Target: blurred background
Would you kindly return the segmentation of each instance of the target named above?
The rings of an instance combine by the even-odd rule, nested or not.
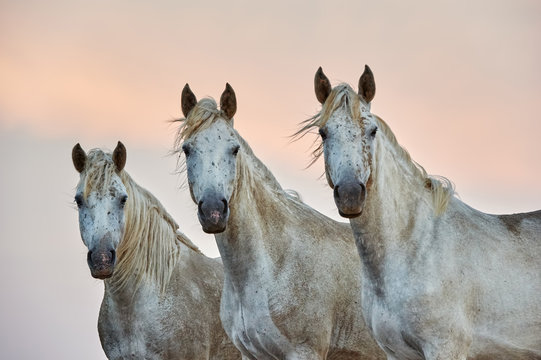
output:
[[[334,85],[346,81],[355,87],[366,63],[372,66],[378,88],[371,110],[387,121],[404,147],[431,174],[443,175],[454,181],[460,198],[477,209],[491,213],[525,212],[541,208],[541,155],[539,102],[541,91],[541,5],[537,0],[375,1],[157,1],[1,0],[0,5],[0,248],[0,359],[105,359],[97,334],[96,321],[103,290],[102,282],[91,278],[86,262],[86,250],[80,238],[73,198],[78,176],[71,163],[71,148],[79,141],[86,151],[97,146],[112,149],[120,139],[128,149],[127,171],[143,186],[155,194],[179,223],[183,231],[209,256],[219,256],[213,237],[202,233],[196,214],[196,209],[175,170],[176,158],[167,155],[172,146],[176,128],[167,121],[180,116],[180,91],[187,82],[198,97],[211,96],[218,99],[227,81],[234,87],[239,105],[234,125],[285,187],[299,191],[304,201],[326,215],[338,219],[331,192],[324,181],[321,160],[306,170],[315,133],[291,144],[288,137],[298,129],[298,123],[316,113],[320,107],[313,92],[313,75],[320,65]]]

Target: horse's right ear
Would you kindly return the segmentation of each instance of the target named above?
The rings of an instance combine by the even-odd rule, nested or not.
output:
[[[322,67],[319,67],[315,75],[314,82],[315,93],[318,100],[321,104],[324,104],[327,98],[331,92],[332,88],[329,80],[323,72]]]
[[[80,173],[84,170],[87,157],[85,152],[82,148],[78,142],[73,148],[72,151],[72,159],[75,169]]]
[[[192,91],[191,90],[188,84],[186,84],[182,90],[181,101],[182,112],[183,112],[185,118],[187,118],[190,111],[194,108],[197,103],[197,101],[196,97]]]

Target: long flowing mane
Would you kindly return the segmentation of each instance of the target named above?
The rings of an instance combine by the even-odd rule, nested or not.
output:
[[[424,168],[419,164],[413,160],[407,150],[400,145],[391,129],[385,121],[376,115],[372,115],[369,111],[369,105],[365,103],[355,91],[347,84],[340,84],[333,89],[322,107],[321,111],[303,122],[301,122],[301,129],[296,132],[293,136],[294,139],[298,139],[304,136],[313,128],[319,128],[325,125],[333,113],[341,107],[345,106],[349,112],[353,121],[357,121],[361,124],[364,119],[368,116],[372,116],[378,124],[378,129],[384,134],[386,139],[410,168],[415,177],[432,193],[432,201],[434,212],[438,215],[442,214],[446,209],[450,199],[455,193],[454,186],[452,182],[445,177],[428,175]],[[321,156],[323,152],[323,144],[320,140],[317,146],[312,153],[312,160],[309,166],[316,162]]]
[[[183,234],[178,229],[178,225],[155,196],[137,184],[126,171],[122,170],[119,175],[128,193],[128,198],[125,208],[125,228],[124,235],[117,250],[118,260],[111,283],[116,290],[121,289],[130,281],[134,281],[137,289],[144,281],[156,283],[163,294],[179,258],[180,252],[179,242],[183,243],[194,251],[199,252],[198,248]],[[81,178],[84,188],[85,197],[93,190],[103,194],[109,191],[115,172],[115,167],[111,155],[99,149],[93,149],[88,154],[86,167]]]

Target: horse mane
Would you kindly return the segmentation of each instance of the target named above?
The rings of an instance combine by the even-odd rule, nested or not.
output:
[[[147,190],[138,185],[124,169],[119,174],[128,194],[128,198],[125,208],[125,229],[123,237],[117,249],[118,259],[114,274],[110,281],[114,288],[118,290],[126,286],[129,280],[134,281],[136,289],[145,281],[155,282],[163,294],[179,258],[180,252],[179,242],[199,253],[201,251],[183,234],[178,229],[178,225],[155,196]],[[84,189],[85,197],[93,189],[102,193],[108,192],[112,183],[116,169],[110,153],[106,153],[99,149],[92,149],[87,156],[87,164],[81,179],[84,183]]]
[[[351,116],[353,121],[357,121],[360,123],[368,117],[373,117],[378,124],[378,128],[384,135],[396,152],[406,163],[424,187],[431,191],[433,208],[436,215],[441,215],[447,208],[450,199],[455,193],[454,185],[451,181],[444,177],[438,176],[430,176],[421,165],[414,161],[407,150],[399,144],[394,134],[388,124],[382,119],[376,115],[372,115],[369,111],[369,105],[365,103],[357,93],[347,84],[342,83],[334,88],[323,105],[321,111],[303,122],[301,122],[301,129],[294,133],[293,139],[298,139],[304,136],[313,128],[319,128],[325,125],[334,111],[345,105]],[[312,151],[312,160],[309,164],[309,167],[316,162],[321,156],[323,152],[323,142],[320,141],[316,148]]]

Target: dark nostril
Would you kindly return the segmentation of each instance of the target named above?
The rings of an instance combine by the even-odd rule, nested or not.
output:
[[[114,250],[112,250],[110,251],[111,255],[111,262],[114,264],[116,260],[116,251]]]
[[[228,203],[226,199],[224,199],[226,198],[222,199],[222,202],[224,206],[223,212],[225,213],[227,211]]]
[[[88,251],[87,256],[87,261],[88,263],[92,263],[92,251]]]
[[[201,213],[202,210],[202,207],[203,201],[199,201],[198,204],[198,209]]]
[[[334,197],[336,198],[340,198],[339,192],[338,191],[339,187],[340,186],[336,185],[334,187]]]

